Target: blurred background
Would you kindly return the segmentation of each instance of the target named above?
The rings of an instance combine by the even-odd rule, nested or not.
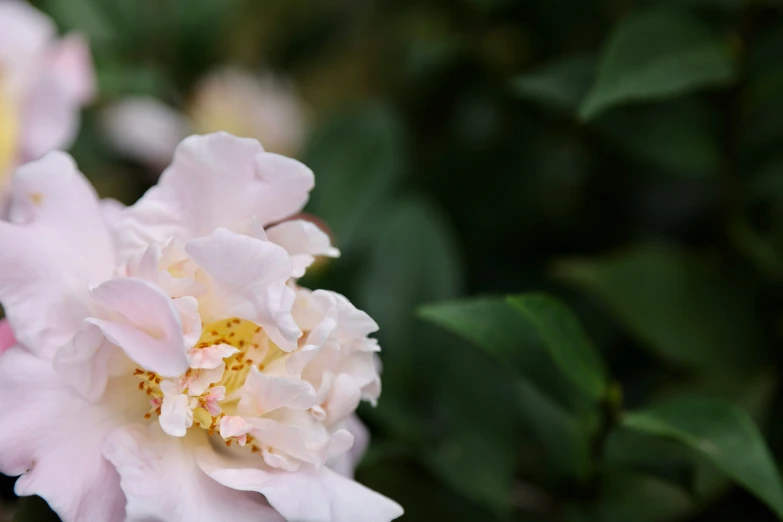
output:
[[[378,406],[359,409],[374,438],[356,479],[402,503],[406,521],[616,522],[777,520],[771,509],[732,482],[721,467],[690,446],[617,426],[623,414],[663,400],[694,394],[726,399],[756,421],[774,455],[783,456],[780,377],[783,285],[783,6],[772,0],[330,0],[34,0],[66,32],[80,32],[89,38],[99,78],[99,98],[84,112],[82,129],[71,153],[102,195],[131,204],[156,180],[182,136],[221,129],[260,139],[268,149],[299,158],[316,172],[316,186],[307,210],[329,228],[343,258],[321,261],[302,284],[341,291],[380,323],[384,390]],[[568,305],[607,368],[609,391],[598,403],[580,392],[542,352],[534,323],[485,297],[545,291]],[[12,479],[2,481],[2,505],[18,521],[57,520],[38,499],[15,500]],[[445,302],[470,313],[445,319],[430,304]]]

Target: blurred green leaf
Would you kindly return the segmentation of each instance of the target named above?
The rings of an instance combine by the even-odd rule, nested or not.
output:
[[[515,78],[512,83],[512,90],[515,95],[557,110],[571,114],[575,112],[591,84],[596,60],[592,54],[578,54],[563,58]]]
[[[479,348],[485,351],[519,376],[530,381],[547,395],[554,398],[557,403],[570,409],[574,409],[574,400],[585,400],[573,396],[572,391],[562,372],[555,364],[549,349],[534,324],[504,299],[499,298],[475,298],[430,304],[419,309],[419,316],[467,340]]]
[[[649,244],[635,247],[601,258],[564,261],[556,267],[559,277],[575,284],[592,294],[640,340],[661,357],[679,365],[706,371],[727,373],[755,366],[763,353],[764,345],[760,336],[761,325],[747,286],[727,275],[708,259],[691,255],[676,248],[660,244]]]
[[[728,84],[734,78],[734,67],[728,44],[717,37],[697,19],[684,13],[671,10],[653,10],[639,12],[622,21],[609,38],[603,51],[596,81],[580,108],[580,115],[583,120],[591,120],[613,106],[635,101],[649,100],[686,94],[702,87]]]
[[[551,296],[531,294],[527,295],[512,296],[507,299],[508,303],[520,312],[534,325],[549,351],[554,361],[563,373],[569,377],[573,383],[594,400],[600,400],[605,394],[607,386],[607,370],[602,359],[595,350],[578,321],[563,304]]]
[[[593,352],[576,320],[553,298],[531,295],[507,298],[477,298],[433,304],[420,308],[420,316],[468,340],[497,359],[520,377],[516,395],[519,406],[519,414],[547,453],[547,459],[559,476],[581,481],[587,478],[590,469],[589,452],[590,437],[596,427],[594,403],[604,392],[606,370]]]
[[[774,461],[758,428],[744,411],[730,403],[714,399],[691,397],[681,397],[644,411],[628,413],[623,420],[623,426],[650,434],[675,439],[698,452],[731,478],[757,496],[782,518],[783,516],[783,485]]]
[[[589,477],[592,469],[591,456],[591,439],[597,425],[597,415],[575,415],[556,403],[539,389],[523,379],[518,379],[516,396],[519,407],[518,414],[526,427],[531,430],[535,439],[543,450],[544,469],[543,473],[545,481],[557,484],[566,479],[583,484]]]
[[[433,470],[449,484],[472,499],[490,506],[502,516],[506,516],[510,511],[511,506],[510,502],[511,484],[516,462],[509,458],[508,448],[474,431],[465,431],[440,441],[434,451],[425,453],[425,460]]]
[[[104,99],[119,99],[131,96],[149,96],[165,100],[169,98],[174,89],[171,81],[166,72],[156,67],[123,65],[111,65],[101,68],[98,73],[99,92]]]
[[[354,108],[337,114],[319,126],[312,137],[304,155],[304,161],[317,174],[318,190],[314,191],[309,208],[333,229],[337,246],[345,250],[356,248],[366,234],[376,237],[376,231],[383,216],[381,211],[384,203],[391,197],[396,183],[404,171],[406,154],[401,123],[390,109],[375,105],[369,105]]]
[[[45,500],[38,496],[30,496],[19,499],[18,507],[12,522],[60,522],[59,517],[51,509],[48,505]]]
[[[621,107],[603,114],[594,124],[598,131],[630,155],[645,162],[670,171],[698,176],[716,175],[720,167],[722,153],[717,119],[711,111],[710,106],[693,99],[680,99],[652,105]]]
[[[385,374],[393,379],[401,379],[400,384],[408,388],[411,383],[410,378],[420,359],[429,355],[419,352],[418,324],[413,312],[420,303],[431,300],[452,298],[458,295],[462,286],[460,256],[447,223],[437,209],[424,200],[415,197],[398,202],[393,213],[387,216],[386,226],[376,232],[383,241],[376,241],[365,271],[359,282],[359,301],[381,326],[379,336],[386,349],[383,354]]]
[[[614,431],[607,440],[606,447],[605,466],[612,468],[652,476],[678,486],[695,500],[698,498],[697,479],[698,468],[691,451],[675,441],[652,436],[629,429],[620,429]]]
[[[116,38],[117,28],[113,26],[105,11],[105,5],[98,0],[43,0],[41,6],[43,10],[53,18],[62,27],[67,31],[77,31],[88,37],[93,47],[98,47],[98,53],[102,52],[104,46],[109,45]]]
[[[668,481],[652,475],[628,471],[622,471],[607,474],[602,485],[603,491],[601,502],[589,510],[589,515],[577,520],[588,522],[660,522],[682,520],[683,515],[693,512],[695,505],[689,495],[678,486]]]

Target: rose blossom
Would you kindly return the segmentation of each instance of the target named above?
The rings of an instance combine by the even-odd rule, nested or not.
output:
[[[21,476],[16,483],[17,495],[40,494],[65,521],[149,521],[233,520],[337,522],[387,522],[403,514],[399,505],[349,478],[367,435],[353,413],[361,400],[376,401],[380,393],[376,341],[368,336],[378,325],[339,293],[306,290],[295,283],[317,256],[337,256],[326,234],[310,222],[285,219],[301,210],[313,185],[313,173],[297,161],[264,151],[259,142],[222,133],[186,138],[157,185],[132,207],[102,204],[67,154],[56,152],[18,169],[13,181],[9,223],[0,222],[0,298],[18,343],[0,357],[0,388],[5,406],[0,414],[0,472]]]
[[[52,150],[68,146],[75,136],[78,128],[80,108],[93,97],[94,90],[94,77],[88,46],[78,34],[57,40],[55,26],[47,17],[25,2],[14,0],[0,0],[0,191],[6,186],[6,179],[17,164],[37,158]]]

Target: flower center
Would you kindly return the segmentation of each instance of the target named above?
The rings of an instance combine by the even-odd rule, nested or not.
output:
[[[150,419],[153,414],[160,416],[166,408],[164,400],[174,402],[176,398],[188,405],[184,406],[192,416],[192,425],[209,431],[210,435],[218,428],[222,417],[235,414],[240,398],[240,391],[252,367],[256,366],[261,372],[286,353],[270,340],[261,327],[250,321],[234,318],[230,318],[204,325],[199,339],[190,354],[192,368],[176,379],[165,379],[155,373],[137,368],[134,373],[140,380],[138,388],[150,397],[151,409],[144,417]],[[247,442],[252,442],[252,437],[248,437]],[[259,449],[252,445],[254,451]]]
[[[0,70],[0,184],[9,175],[12,165],[16,158],[19,129],[17,112],[7,85],[3,80],[2,70]]]

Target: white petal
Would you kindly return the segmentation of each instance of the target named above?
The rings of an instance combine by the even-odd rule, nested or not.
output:
[[[0,2],[0,61],[11,70],[30,66],[30,60],[40,55],[57,31],[53,23],[42,13],[25,2],[7,2]]]
[[[304,206],[314,182],[312,172],[297,161],[265,152],[257,141],[233,136],[220,132],[203,136],[192,136],[184,140],[177,149],[172,165],[163,173],[157,186],[150,190],[141,200],[126,211],[125,218],[118,226],[118,237],[122,239],[121,249],[129,252],[151,241],[161,242],[175,234],[185,240],[209,234],[220,227],[246,226],[254,215],[265,226],[294,214]]]
[[[94,190],[76,169],[72,159],[64,153],[51,153],[43,159],[20,168],[13,181],[10,217],[15,224],[0,222],[0,298],[17,339],[28,348],[45,357],[52,357],[56,350],[70,341],[89,312],[88,285],[102,282],[110,277],[114,266],[113,249],[108,231],[102,220],[100,207]]]
[[[104,455],[115,466],[120,476],[120,483],[127,499],[127,522],[228,521],[284,522],[283,518],[270,507],[261,495],[234,490],[219,484],[210,478],[197,467],[194,457],[194,447],[200,447],[205,451],[213,451],[200,440],[190,437],[183,439],[175,439],[164,434],[153,424],[148,428],[133,426],[120,428],[111,433],[104,446]]]
[[[190,241],[185,248],[192,258],[213,279],[216,286],[213,299],[208,309],[214,319],[236,316],[256,323],[264,327],[271,339],[283,350],[290,351],[296,348],[296,339],[302,334],[290,314],[296,294],[285,284],[291,276],[292,267],[290,257],[281,247],[269,242],[234,233],[224,229],[218,229],[209,236]]]
[[[179,315],[172,304],[171,299],[155,287],[143,280],[127,278],[111,280],[92,290],[92,294],[96,301],[122,316],[122,320],[113,321],[94,319],[87,320],[100,328],[109,340],[123,349],[127,355],[146,370],[153,371],[165,377],[175,377],[185,372],[189,367]]]
[[[347,429],[353,437],[353,443],[349,451],[341,454],[331,460],[329,464],[330,468],[348,478],[352,478],[354,473],[355,468],[363,456],[369,444],[369,433],[367,429],[358,417],[355,414],[347,418],[342,425],[343,429]]]
[[[61,348],[56,352],[53,362],[53,367],[62,378],[72,386],[88,400],[96,403],[102,396],[110,376],[110,359],[115,353],[116,348],[106,340],[99,328],[86,322],[71,342]]]
[[[327,468],[304,467],[294,472],[254,467],[246,462],[232,460],[205,452],[199,452],[197,456],[199,465],[208,475],[220,483],[237,490],[262,492],[275,509],[288,520],[315,522],[390,522],[403,514],[402,508],[395,502]]]
[[[191,427],[193,423],[193,413],[189,406],[189,396],[182,394],[178,395],[166,395],[164,396],[159,417],[159,423],[164,432],[175,437],[184,437],[187,432],[187,428]]]
[[[82,104],[89,102],[95,96],[96,84],[96,79],[88,44],[84,37],[78,34],[72,34],[67,36],[54,46],[50,53],[50,66],[54,74],[59,80],[63,89],[73,103]]]
[[[308,409],[314,404],[315,396],[315,391],[310,384],[300,380],[282,377],[273,377],[265,375],[253,365],[242,389],[242,397],[239,404],[240,410],[245,414],[253,416],[261,416],[283,407],[288,407],[301,410]]]
[[[225,364],[221,361],[216,368],[197,370],[194,377],[188,382],[188,393],[192,396],[199,396],[205,392],[211,384],[215,383],[220,381],[225,371]]]
[[[236,437],[248,434],[253,428],[252,424],[248,423],[242,416],[225,416],[220,419],[219,431],[222,438],[228,439],[226,438]]]
[[[190,363],[190,367],[194,369],[210,369],[217,368],[222,363],[224,359],[240,351],[236,348],[226,344],[219,344],[201,348],[195,348],[190,351],[189,355]]]
[[[132,377],[116,380],[107,390],[100,405],[89,404],[67,384],[61,381],[48,362],[34,356],[17,346],[3,354],[0,366],[0,394],[3,398],[3,406],[0,410],[0,472],[10,476],[23,474],[16,484],[17,495],[41,495],[63,520],[90,520],[116,522],[124,520],[124,498],[116,471],[99,453],[106,433],[130,420],[141,419],[149,407],[143,394],[135,395],[132,391],[135,383]]]
[[[340,374],[336,378],[333,384],[331,393],[325,405],[324,404],[327,414],[327,421],[330,425],[341,422],[350,416],[357,408],[361,399],[361,391],[352,378],[348,375],[344,374]]]
[[[316,256],[339,257],[340,251],[332,246],[329,236],[313,223],[305,220],[292,220],[270,227],[266,232],[269,240],[283,247],[292,257],[294,266],[293,277],[298,278],[303,276],[306,270],[314,261]]]

